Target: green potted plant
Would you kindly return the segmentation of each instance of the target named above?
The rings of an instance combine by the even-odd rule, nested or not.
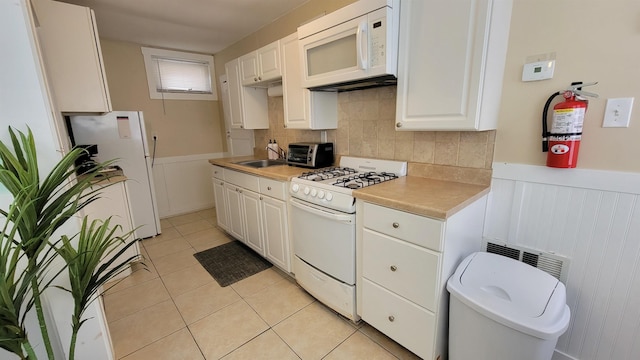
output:
[[[54,358],[40,297],[58,275],[69,274],[70,288],[66,290],[74,300],[74,309],[71,315],[72,337],[69,347],[69,359],[74,359],[76,334],[87,319],[82,319],[83,312],[96,297],[101,287],[127,268],[136,256],[125,259],[119,259],[127,248],[135,244],[134,240],[119,248],[132,233],[116,236],[120,229],[110,224],[110,219],[96,220],[90,223],[84,218],[79,233],[71,236],[61,235],[55,239],[57,229],[71,219],[75,219],[80,211],[90,203],[99,199],[99,191],[92,188],[100,173],[98,173],[112,162],[98,163],[93,171],[76,178],[75,163],[85,150],[75,148],[65,155],[41,181],[34,138],[30,130],[27,134],[9,129],[13,151],[5,144],[0,141],[0,182],[14,197],[8,209],[0,209],[0,214],[4,217],[0,232],[0,347],[15,354],[22,359],[34,360],[36,356],[31,346],[25,327],[25,315],[35,307],[48,358]],[[61,269],[52,269],[53,260],[58,257],[64,259],[65,267]]]

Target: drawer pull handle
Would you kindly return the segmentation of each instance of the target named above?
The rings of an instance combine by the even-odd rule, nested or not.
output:
[[[393,266],[390,266],[390,270],[393,272],[397,271],[397,267],[395,265],[391,265]]]
[[[394,322],[395,318],[393,315],[390,315],[388,318],[388,319],[390,322]]]
[[[273,189],[269,186],[268,185],[267,190],[271,190]]]
[[[392,224],[393,228],[399,228],[400,224],[396,222],[395,222]]]

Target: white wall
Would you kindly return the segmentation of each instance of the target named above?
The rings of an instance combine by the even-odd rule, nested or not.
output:
[[[159,216],[163,218],[214,207],[215,203],[211,179],[211,165],[207,160],[224,157],[222,153],[212,153],[206,154],[175,157],[156,158],[153,167],[153,172]]]
[[[6,126],[11,126],[23,132],[29,127],[33,131],[38,154],[41,176],[45,176],[49,171],[61,158],[62,148],[57,124],[53,115],[54,111],[49,98],[43,71],[39,59],[37,44],[30,20],[30,10],[27,0],[1,0],[0,5],[0,47],[2,51],[0,58],[0,138],[4,143],[10,138]],[[67,357],[65,352],[69,347],[71,312],[72,302],[68,295],[57,289],[50,289],[45,294],[44,303],[45,311],[51,321],[48,328],[56,359],[62,359]],[[105,329],[93,319],[87,322],[79,335],[76,357],[80,359],[90,358],[107,360],[112,358],[110,346],[103,336]],[[29,316],[27,328],[31,342],[39,359],[45,359],[46,355],[35,316]],[[12,198],[6,189],[0,186],[0,207],[6,209]],[[79,229],[77,222],[69,221],[61,231],[68,234],[75,234]],[[91,316],[103,316],[101,306],[96,302],[86,312]],[[0,359],[16,358],[4,350],[0,350]],[[55,266],[50,271],[55,272]]]
[[[586,360],[625,360],[640,359],[640,308],[638,304],[640,297],[640,174],[580,169],[566,170],[549,168],[542,166],[494,163],[493,181],[485,224],[484,236],[495,241],[526,246],[567,256],[571,260],[567,281],[567,301],[571,311],[570,329],[558,340],[557,351],[572,358]],[[557,354],[556,359],[567,359]]]

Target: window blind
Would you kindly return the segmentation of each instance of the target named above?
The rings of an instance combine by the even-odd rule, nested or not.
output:
[[[211,79],[209,66],[208,62],[200,62],[196,61],[172,59],[153,56],[152,59],[154,64],[156,79],[156,89],[158,92],[171,93],[189,93],[212,94]]]

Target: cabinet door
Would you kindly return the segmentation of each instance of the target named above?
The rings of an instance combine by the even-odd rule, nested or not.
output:
[[[281,40],[281,55],[284,70],[282,76],[285,127],[293,129],[304,129],[309,127],[308,116],[306,110],[308,106],[308,97],[305,93],[310,91],[308,89],[304,89],[301,84],[302,74],[300,66],[300,53],[298,47],[298,43],[297,32]]]
[[[265,256],[265,253],[262,234],[262,212],[260,204],[260,196],[258,193],[245,189],[240,189],[240,194],[241,192],[244,211],[245,233],[245,243],[260,255]]]
[[[302,87],[302,70],[300,64],[300,50],[298,44],[297,32],[280,40],[281,45],[282,73],[282,78],[285,128],[294,129],[333,129],[337,128],[337,92],[327,92],[311,91]]]
[[[112,229],[118,225],[122,227],[113,234],[117,236],[121,236],[132,230],[133,226],[126,186],[124,181],[112,185],[99,188],[100,195],[98,199],[83,209],[83,213],[87,216],[89,222],[96,219],[105,220],[111,216],[110,224]],[[140,255],[138,243],[128,248],[126,252],[119,256],[118,261],[123,261],[132,256]],[[134,241],[136,236],[132,235],[126,240],[129,242]],[[131,272],[124,272],[116,278],[120,278],[129,274]]]
[[[288,231],[287,211],[286,202],[269,197],[263,196],[261,200],[263,216],[263,230],[266,252],[266,258],[287,272],[291,272],[290,261],[290,251]]]
[[[104,113],[112,110],[96,24],[93,10],[86,7],[54,1],[36,0],[34,6],[39,24],[37,29],[43,55],[45,66],[58,110],[62,112],[93,112]]]
[[[257,56],[254,51],[239,58],[240,76],[241,81],[242,85],[251,85],[259,81],[259,73],[258,60]]]
[[[256,51],[257,59],[259,67],[258,81],[268,81],[277,79],[282,76],[282,71],[280,57],[280,41],[276,41],[261,48]]]
[[[227,201],[228,217],[228,232],[235,238],[246,243],[244,229],[244,221],[242,201],[242,195],[239,188],[234,185],[227,183],[224,184],[225,196]]]
[[[225,196],[224,181],[214,178],[212,179],[213,183],[214,195],[215,199],[216,215],[218,226],[226,231],[229,231],[228,215],[227,204]]]
[[[428,0],[405,2],[401,9],[397,97],[396,112],[396,130],[482,130],[495,129],[497,121],[506,53],[511,7],[511,0],[477,0],[443,1]]]
[[[242,88],[240,76],[239,60],[235,59],[225,64],[225,70],[227,75],[229,98],[229,112],[231,128],[236,128],[238,129],[243,128],[242,95]]]

